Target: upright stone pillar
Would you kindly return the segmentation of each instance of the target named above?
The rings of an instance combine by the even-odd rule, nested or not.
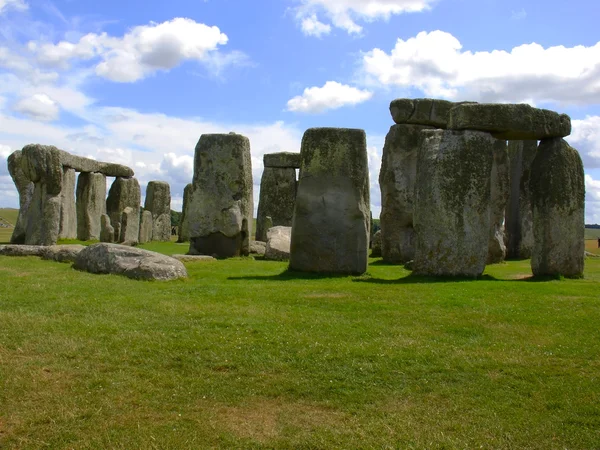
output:
[[[306,131],[302,139],[300,175],[293,219],[291,243],[290,268],[294,270],[313,272],[351,274],[363,274],[367,269],[370,228],[370,207],[368,165],[365,131],[358,129],[330,128],[311,128]]]
[[[152,240],[153,220],[151,212],[144,210],[141,216],[138,242],[141,244],[149,242]]]
[[[180,223],[178,233],[178,238],[177,242],[181,243],[189,241],[189,219],[187,210],[188,210],[192,192],[193,186],[191,183],[186,185],[184,189],[183,198],[182,213],[180,219]]]
[[[141,203],[141,192],[139,183],[136,178],[116,177],[110,188],[106,202],[107,213],[110,217],[111,223],[114,228],[115,232],[114,242],[122,242],[126,241],[131,242],[138,241]],[[126,208],[132,208],[127,221],[127,232],[123,232],[123,213]]]
[[[151,181],[147,184],[145,203],[145,210],[150,211],[153,218],[152,241],[161,241],[166,242],[170,241],[171,235],[171,223],[170,206],[171,202],[170,187],[168,183],[159,181]]]
[[[11,244],[24,244],[26,237],[26,230],[27,226],[26,221],[29,207],[32,200],[34,189],[34,185],[25,174],[21,166],[22,152],[18,150],[9,155],[7,160],[8,170],[11,177],[17,189],[19,196],[19,211],[17,220],[11,238]]]
[[[438,276],[462,276],[477,277],[483,273],[487,260],[490,223],[490,180],[494,152],[505,148],[506,142],[493,138],[489,133],[472,131],[427,130],[418,155],[414,225],[417,236],[413,269],[415,274]]]
[[[536,140],[520,141],[509,141],[508,148],[510,163],[510,196],[508,205],[506,209],[506,219],[505,223],[507,242],[507,257],[513,259],[530,259],[534,241],[531,196],[530,190],[531,166],[536,154],[538,145]]]
[[[561,138],[552,138],[541,141],[531,168],[530,186],[532,199],[534,242],[531,261],[533,274],[537,276],[554,276],[583,277],[585,244],[584,238],[585,220],[584,215],[585,193],[585,185],[583,165],[579,153]]]
[[[99,173],[86,173],[84,172],[79,174],[77,185],[76,198],[77,220],[77,238],[82,241],[95,240],[99,240],[101,232],[101,216],[106,213],[106,175]]]
[[[509,171],[509,158],[506,144],[503,146],[498,145],[493,147],[493,163],[492,167],[490,189],[491,189],[490,234],[488,248],[487,264],[492,264],[499,263],[505,260],[506,256],[506,248],[504,240],[504,228],[505,212],[509,197],[510,190]]]
[[[76,239],[77,235],[77,215],[75,199],[75,190],[76,174],[75,170],[67,167],[63,167],[63,184],[61,192],[61,203],[60,224],[59,239]]]
[[[201,136],[195,149],[193,187],[192,197],[187,211],[189,226],[191,254],[215,254],[219,257],[229,257],[249,254],[249,240],[253,222],[253,191],[250,143],[247,137],[233,133],[229,134],[205,134]]]

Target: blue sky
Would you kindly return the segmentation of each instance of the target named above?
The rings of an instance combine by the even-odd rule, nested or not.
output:
[[[184,185],[191,181],[194,146],[202,133],[236,131],[251,138],[255,195],[257,200],[264,152],[298,151],[303,131],[312,126],[336,126],[364,128],[368,135],[372,209],[376,218],[380,210],[380,193],[377,180],[384,137],[392,123],[388,108],[391,100],[398,97],[428,97],[479,101],[524,102],[570,114],[574,132],[566,139],[581,152],[586,171],[586,221],[600,224],[600,34],[597,30],[600,2],[589,0],[558,1],[474,0],[174,0],[168,1],[0,0],[0,158],[29,143],[52,144],[77,154],[131,165],[143,186],[152,179],[171,183],[174,209],[180,209]],[[4,164],[0,164],[0,206],[18,206],[17,194]]]

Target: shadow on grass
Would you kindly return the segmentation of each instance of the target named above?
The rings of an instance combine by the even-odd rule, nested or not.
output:
[[[488,274],[483,275],[479,277],[461,277],[441,276],[437,277],[409,274],[410,275],[394,280],[373,278],[371,277],[355,278],[353,282],[379,284],[422,284],[445,283],[473,282],[484,281],[509,282],[543,282],[554,281],[563,279],[563,277],[555,276],[535,276],[531,275],[521,278],[505,279],[497,278]]]
[[[234,276],[226,278],[229,280],[250,280],[273,281],[307,280],[334,279],[341,279],[356,276],[356,275],[332,273],[323,273],[303,272],[287,269],[280,273],[273,275],[262,275],[240,276]]]

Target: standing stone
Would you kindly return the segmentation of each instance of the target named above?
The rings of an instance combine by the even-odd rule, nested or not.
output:
[[[143,211],[140,221],[139,235],[138,242],[141,244],[149,242],[152,240],[153,222],[152,213],[149,211]]]
[[[168,242],[171,238],[171,225],[170,206],[171,202],[170,187],[168,183],[159,181],[150,181],[147,186],[145,202],[145,210],[152,212],[153,222],[152,241],[161,241]]]
[[[102,242],[113,243],[115,238],[115,232],[111,222],[110,217],[106,214],[101,215],[101,226],[100,241]]]
[[[583,277],[585,244],[584,238],[585,218],[584,220],[585,186],[583,165],[579,153],[560,137],[541,141],[531,168],[530,186],[532,198],[534,244],[531,261],[532,271],[535,276],[552,276]]]
[[[10,240],[11,244],[24,244],[26,237],[26,228],[27,230],[26,220],[29,207],[32,200],[34,189],[34,185],[24,173],[21,164],[22,152],[18,150],[9,155],[7,159],[8,171],[17,189],[19,196],[19,211],[17,220]]]
[[[115,229],[115,238],[114,242],[133,241],[137,241],[139,234],[139,221],[141,205],[141,192],[138,180],[134,178],[117,177],[112,184],[107,197],[106,204],[107,212]],[[126,237],[123,230],[122,217],[123,211],[127,208],[134,210],[128,219]]]
[[[63,167],[63,183],[61,193],[61,203],[60,224],[59,239],[76,239],[77,235],[77,215],[75,199],[75,188],[76,174],[75,170],[67,167]]]
[[[249,254],[249,239],[253,222],[253,190],[250,145],[248,138],[231,132],[230,134],[205,134],[201,136],[195,149],[193,191],[187,214],[189,216],[190,254],[216,255],[220,257],[229,257]]]
[[[510,164],[506,145],[493,147],[493,161],[490,185],[491,192],[490,213],[490,235],[488,247],[488,251],[487,264],[492,264],[499,263],[505,260],[506,256],[506,247],[504,241],[504,226],[505,212],[509,197],[510,191],[509,168]]]
[[[510,197],[506,212],[507,258],[526,259],[530,258],[534,240],[533,235],[532,200],[530,190],[531,166],[537,152],[537,140],[527,141],[509,141],[508,148],[510,163]]]
[[[370,208],[368,163],[365,131],[358,129],[330,128],[311,128],[306,131],[302,140],[300,174],[292,227],[290,268],[294,270],[313,272],[352,274],[363,274],[367,269],[370,229]]]
[[[285,261],[289,260],[290,254],[291,231],[291,227],[276,226],[269,229],[267,233],[267,239],[264,256],[266,260],[272,260]]]
[[[372,240],[371,251],[371,257],[381,257],[382,255],[382,245],[381,247],[382,242],[381,235],[382,235],[381,230],[378,230],[373,236]]]
[[[413,270],[415,274],[439,276],[464,276],[477,277],[483,273],[487,259],[490,223],[490,179],[494,151],[500,151],[506,147],[505,141],[494,139],[489,133],[472,131],[426,130],[423,143],[418,154],[414,224],[417,237]]]
[[[97,240],[100,238],[101,220],[101,216],[106,213],[106,176],[99,173],[80,173],[78,178],[76,196],[77,222],[77,238],[82,241]]]
[[[178,238],[177,242],[181,243],[189,241],[189,220],[187,211],[189,206],[193,186],[191,183],[186,185],[184,189],[183,198],[182,213],[180,219],[180,223],[178,233]]]
[[[257,214],[257,226],[255,239],[259,241],[267,241],[267,229],[265,225],[266,216],[271,216],[273,226],[280,226],[291,227],[296,196],[296,189],[297,185],[296,176],[296,170],[293,168],[279,168],[265,167],[261,180],[260,196]]]
[[[417,171],[417,155],[425,135],[420,132],[424,130],[432,130],[432,127],[416,125],[393,125],[386,137],[382,155],[382,164],[379,176],[382,209],[380,217],[381,233],[381,255],[386,262],[400,264],[414,259],[415,235],[413,225],[415,186]]]
[[[139,236],[139,227],[140,215],[139,210],[131,207],[126,207],[123,211],[121,218],[121,222],[120,235],[119,242],[126,242],[131,243],[138,242]]]

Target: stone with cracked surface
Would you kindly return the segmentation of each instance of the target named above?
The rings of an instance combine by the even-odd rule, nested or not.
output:
[[[101,216],[106,213],[106,175],[99,173],[80,173],[78,177],[76,195],[77,223],[77,238],[82,241],[95,240],[100,240],[101,222]]]
[[[425,125],[443,129],[447,128],[447,124],[450,112],[453,107],[463,103],[457,103],[445,100],[425,98],[415,99],[402,98],[393,100],[390,104],[390,112],[395,123],[400,124]]]
[[[291,227],[297,188],[296,170],[292,168],[281,168],[265,167],[261,180],[261,184],[256,226],[256,232],[255,239],[259,241],[267,241],[267,230],[274,226],[280,226]],[[267,217],[271,217],[271,225],[267,224]]]

